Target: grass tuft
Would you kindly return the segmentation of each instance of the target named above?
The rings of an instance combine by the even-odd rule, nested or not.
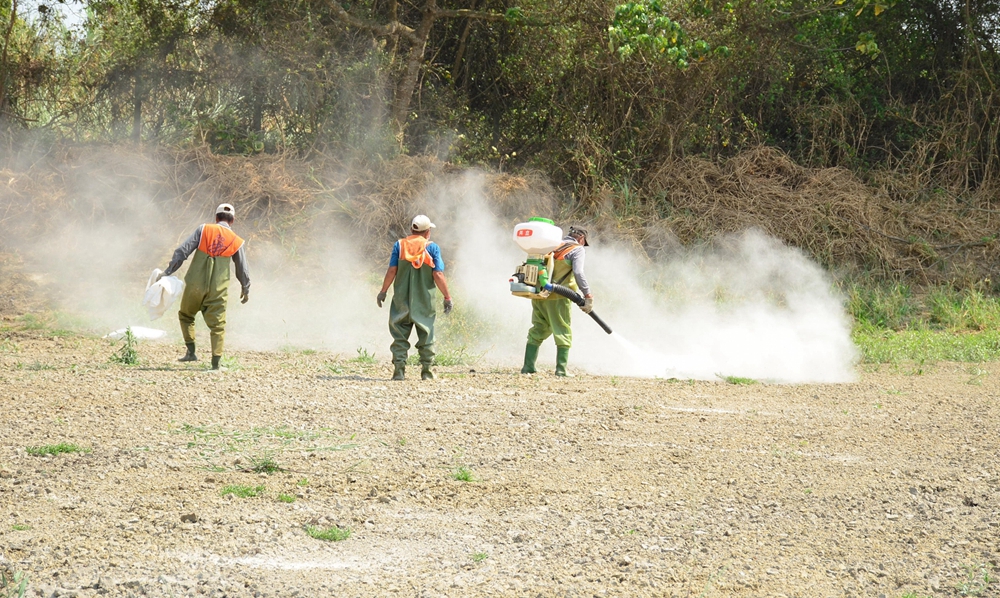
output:
[[[306,533],[312,538],[324,541],[331,541],[336,542],[345,540],[349,538],[352,531],[348,528],[340,528],[336,526],[325,528],[321,528],[317,526],[306,525],[305,528]]]
[[[369,353],[368,350],[360,346],[357,350],[357,356],[349,361],[361,364],[375,364],[377,361],[374,352]]]
[[[65,453],[88,453],[90,451],[75,444],[67,443],[60,443],[58,444],[37,446],[31,447],[26,447],[26,451],[29,455],[36,456],[52,456]]]
[[[296,501],[296,497],[292,495],[286,494],[279,494],[277,498],[279,502],[292,504]]]
[[[933,363],[938,361],[979,362],[991,361],[1000,358],[1000,331],[996,330],[970,333],[960,333],[932,330],[909,330],[901,331],[856,329],[853,334],[853,339],[861,354],[862,361],[866,363],[888,363],[897,364],[903,362]]]
[[[471,555],[472,560],[476,563],[480,563],[486,560],[490,556],[484,552],[477,552]]]
[[[220,496],[234,495],[240,498],[247,498],[261,496],[266,490],[265,486],[261,485],[256,486],[242,485],[227,485],[222,488],[220,492]]]
[[[730,384],[737,385],[751,385],[759,383],[757,380],[750,378],[734,376],[720,376],[724,381]]]
[[[471,470],[464,466],[460,466],[451,475],[452,478],[458,481],[465,482],[471,482],[475,481]]]
[[[5,598],[22,598],[26,595],[28,587],[28,577],[26,573],[22,572],[12,572],[9,577],[6,571],[0,571],[0,597]]]
[[[268,455],[260,457],[248,457],[250,464],[249,470],[258,473],[270,474],[284,471],[272,456]]]

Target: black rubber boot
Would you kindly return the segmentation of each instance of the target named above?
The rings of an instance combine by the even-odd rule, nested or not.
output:
[[[394,370],[392,380],[400,381],[404,380],[405,374],[405,362],[398,362],[394,364]]]
[[[433,380],[437,378],[431,369],[431,364],[422,364],[421,379],[424,380]]]
[[[566,369],[568,361],[569,347],[557,347],[556,365],[555,374],[557,376],[564,377],[568,376]]]
[[[197,357],[195,353],[195,342],[191,342],[186,344],[186,354],[178,359],[179,362],[188,362],[197,361]]]
[[[221,356],[212,356],[212,370],[219,370],[220,368]]]
[[[525,348],[524,363],[521,370],[521,374],[531,374],[536,373],[536,362],[540,346],[531,343],[527,343]]]

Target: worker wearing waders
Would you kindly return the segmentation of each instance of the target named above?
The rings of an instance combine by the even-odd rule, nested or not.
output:
[[[555,375],[565,377],[569,352],[572,342],[571,317],[571,300],[554,293],[543,299],[532,299],[532,325],[529,331],[521,373],[531,374],[536,372],[536,361],[541,343],[550,336],[554,336],[557,351]],[[579,227],[570,227],[562,245],[553,252],[554,262],[553,272],[550,279],[553,283],[565,286],[583,295],[585,303],[580,309],[589,314],[593,309],[593,296],[584,273],[585,247],[590,245],[587,241],[587,231]]]
[[[390,347],[394,366],[393,379],[403,381],[411,331],[416,328],[417,336],[416,348],[419,354],[421,366],[421,380],[431,380],[435,378],[431,368],[434,358],[434,328],[436,312],[433,302],[432,291],[436,285],[444,297],[443,310],[446,315],[451,312],[453,305],[444,274],[444,264],[439,246],[429,240],[430,232],[435,226],[426,215],[418,215],[411,222],[411,234],[395,243],[381,290],[377,296],[377,305],[381,308],[391,284],[394,292],[390,307],[389,326],[393,341]]]
[[[182,362],[196,361],[195,344],[195,316],[200,311],[209,328],[212,348],[212,370],[219,370],[224,344],[224,334],[230,275],[230,263],[235,264],[235,274],[241,285],[241,304],[248,302],[250,284],[248,267],[243,240],[230,229],[235,218],[233,205],[225,203],[218,206],[214,224],[202,224],[187,240],[176,249],[169,265],[162,275],[167,276],[175,272],[193,252],[194,257],[185,277],[185,285],[178,314],[182,334],[188,351],[178,360]]]

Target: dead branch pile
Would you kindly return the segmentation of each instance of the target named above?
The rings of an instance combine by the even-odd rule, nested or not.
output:
[[[906,280],[919,284],[957,283],[966,284],[989,277],[1000,255],[1000,243],[995,242],[1000,211],[990,210],[985,191],[976,199],[961,201],[943,192],[907,188],[906,182],[884,173],[876,186],[867,185],[847,170],[834,168],[814,169],[800,167],[777,149],[761,147],[718,164],[697,157],[667,162],[654,172],[641,192],[610,188],[602,190],[590,205],[602,229],[630,238],[652,252],[670,248],[672,243],[688,244],[702,241],[721,233],[733,233],[755,227],[809,253],[829,267],[855,269],[886,279]]]
[[[248,157],[214,155],[205,148],[138,153],[126,147],[61,146],[0,157],[0,228],[4,242],[45,234],[59,218],[72,218],[80,222],[130,222],[169,215],[167,225],[203,222],[219,202],[237,205],[243,231],[258,238],[294,236],[308,226],[347,227],[379,256],[387,242],[402,235],[413,213],[441,211],[439,206],[464,200],[462,193],[483,193],[489,209],[505,223],[536,215],[560,215],[558,195],[541,176],[474,172],[427,157],[406,157],[367,163],[348,163],[326,158],[306,160],[276,154]],[[652,254],[755,227],[813,255],[828,267],[862,271],[884,279],[906,280],[918,284],[966,284],[990,278],[1000,257],[1000,243],[994,242],[1000,211],[991,209],[987,192],[960,198],[886,172],[872,177],[868,184],[844,169],[810,169],[799,166],[778,150],[762,147],[719,164],[695,157],[665,162],[648,177],[642,190],[608,184],[574,207],[562,202],[562,215],[593,224],[600,236],[629,241]],[[451,187],[451,203],[434,203],[433,196]],[[433,216],[448,223],[449,214]],[[456,194],[453,186],[467,184]]]

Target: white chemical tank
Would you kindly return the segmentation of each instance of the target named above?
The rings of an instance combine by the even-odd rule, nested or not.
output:
[[[554,225],[552,220],[535,217],[526,222],[518,224],[514,227],[513,240],[524,252],[530,255],[543,255],[555,250],[562,244],[563,236],[562,229]]]

